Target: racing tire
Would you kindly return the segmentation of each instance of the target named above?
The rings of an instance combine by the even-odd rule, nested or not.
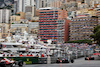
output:
[[[23,61],[21,59],[18,63],[19,66],[23,66]]]
[[[16,63],[12,63],[10,67],[15,67],[16,65]]]
[[[0,65],[0,67],[6,67],[6,62],[1,62]]]
[[[74,63],[74,60],[71,60],[71,63]]]
[[[60,63],[59,59],[58,61],[57,59],[56,63]]]

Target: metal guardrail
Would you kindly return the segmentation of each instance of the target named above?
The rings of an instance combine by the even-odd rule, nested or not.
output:
[[[38,58],[38,63],[41,64],[47,64],[47,58]]]
[[[47,58],[39,58],[38,60],[39,62],[37,63],[42,64],[47,64]],[[51,64],[56,63],[57,57],[52,57],[51,58]],[[58,57],[61,61],[63,58],[64,57],[62,57]]]

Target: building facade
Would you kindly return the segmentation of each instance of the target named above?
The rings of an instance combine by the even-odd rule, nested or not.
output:
[[[55,10],[51,8],[41,8],[39,12],[39,39],[40,37],[42,41],[47,41],[49,39],[53,39],[53,41],[57,43],[58,40],[59,42],[62,37],[63,42],[65,38],[67,38],[64,36],[68,34],[65,34],[65,23],[69,23],[65,20],[63,20],[67,18],[67,11],[65,10],[61,10],[59,9]],[[59,31],[60,33],[58,36]],[[62,34],[64,35],[61,35]]]
[[[0,23],[10,23],[11,10],[5,9],[0,9]]]
[[[10,28],[10,24],[6,23],[0,23],[0,39],[5,39],[8,35],[9,30]]]
[[[29,22],[28,25],[28,33],[36,37],[38,36],[39,28],[39,22]]]
[[[82,17],[78,17],[71,19],[71,22],[69,24],[69,32],[70,30],[69,35],[69,40],[71,41],[82,40],[86,39],[90,39],[90,35],[94,34],[93,33],[94,27],[98,25],[98,18],[96,17],[91,17],[83,16],[85,17],[80,16]]]
[[[36,6],[35,1],[36,0],[16,0],[18,1],[15,0],[14,3],[14,10],[15,14],[17,12],[25,12],[25,7],[28,6],[34,6],[32,7]]]
[[[49,0],[36,0],[37,4],[36,2],[36,7],[37,9],[42,8],[48,7],[49,5]]]
[[[10,16],[10,23],[14,23],[14,21],[20,21],[21,17],[20,19],[20,16],[14,15],[12,16]]]
[[[100,8],[96,8],[95,11],[96,9],[96,15],[98,18],[98,23],[100,26]]]
[[[32,20],[32,18],[36,16],[36,11],[35,7],[30,6],[26,6],[25,9],[25,19]]]

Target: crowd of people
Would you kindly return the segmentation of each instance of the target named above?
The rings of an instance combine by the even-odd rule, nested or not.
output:
[[[74,47],[78,49],[87,49],[91,50],[92,47],[96,46],[96,44],[88,45],[90,44],[84,43],[80,43],[82,44],[76,43],[64,43],[66,44],[62,44],[68,47]]]

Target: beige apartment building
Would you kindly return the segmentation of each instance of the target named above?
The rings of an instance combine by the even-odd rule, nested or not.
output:
[[[0,23],[0,39],[4,39],[8,36],[9,32],[8,34],[10,26],[10,25],[6,23]]]
[[[94,27],[97,26],[98,22],[98,18],[94,16],[95,17],[90,17],[84,16],[80,15],[82,16],[79,16],[70,20],[72,21],[69,23],[69,40],[72,41],[78,40],[91,39],[90,36],[91,35],[93,34]]]

